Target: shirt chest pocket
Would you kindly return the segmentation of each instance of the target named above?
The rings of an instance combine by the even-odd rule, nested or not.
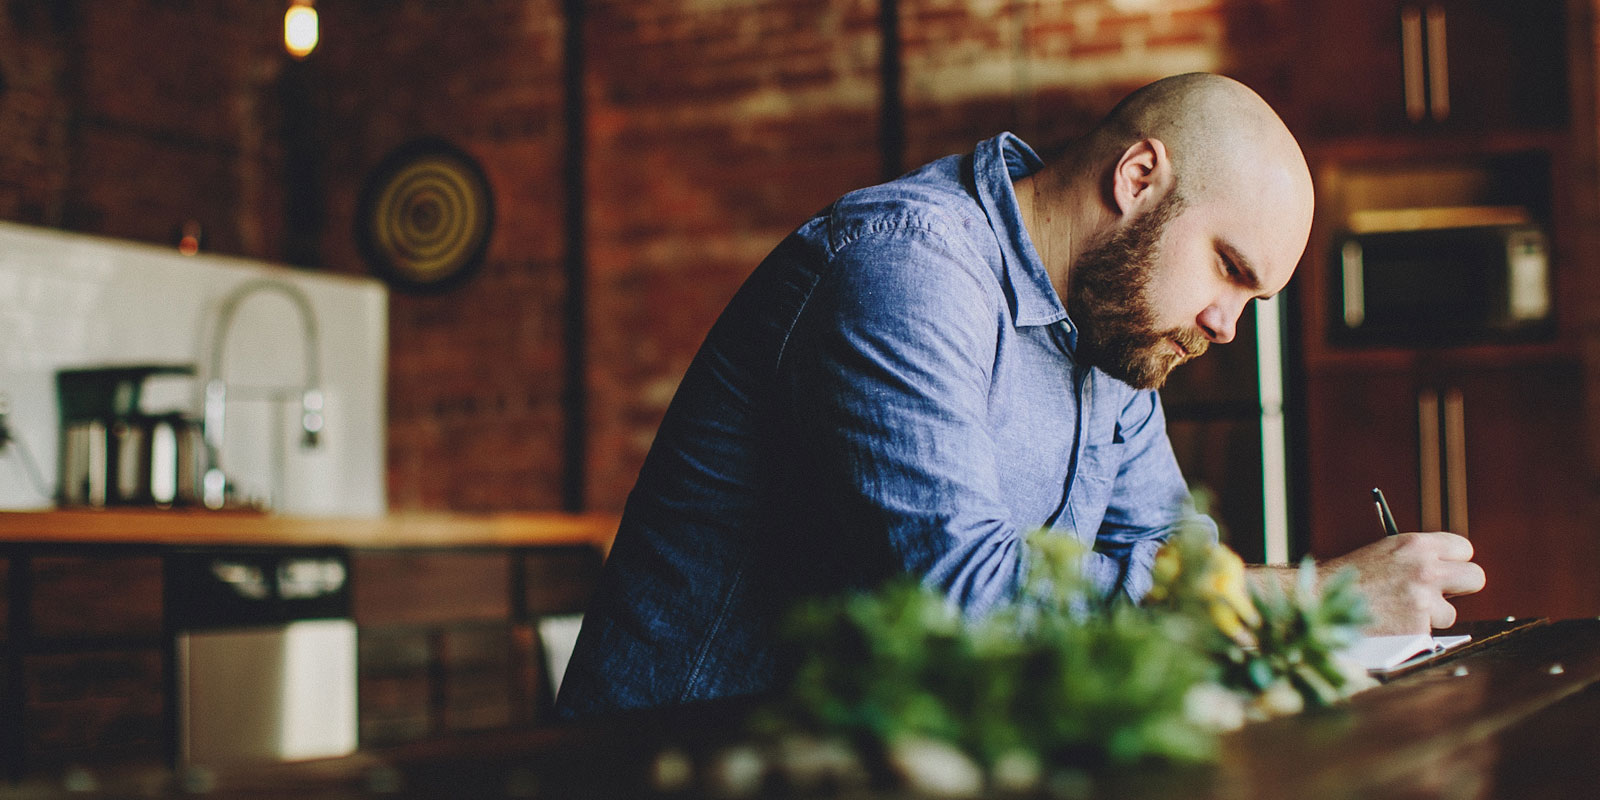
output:
[[[1089,432],[1088,442],[1082,450],[1068,503],[1074,529],[1083,537],[1092,537],[1097,533],[1111,499],[1118,474],[1125,458],[1127,446],[1122,435],[1120,426],[1114,422],[1108,428]]]

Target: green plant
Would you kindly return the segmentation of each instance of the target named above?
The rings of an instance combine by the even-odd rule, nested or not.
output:
[[[787,640],[802,655],[789,692],[768,718],[778,724],[891,748],[896,742],[930,739],[952,744],[987,766],[1022,752],[1044,764],[1126,764],[1150,758],[1192,763],[1214,757],[1218,731],[1240,724],[1248,709],[1258,716],[1335,703],[1371,682],[1337,657],[1367,618],[1352,572],[1334,576],[1318,591],[1314,566],[1306,561],[1292,590],[1252,592],[1239,557],[1201,530],[1182,530],[1163,547],[1153,569],[1154,586],[1144,606],[1099,595],[1080,571],[1086,552],[1072,537],[1040,530],[1028,537],[1029,566],[1017,602],[977,618],[967,618],[939,592],[903,577],[874,592],[815,600],[796,610],[786,629]]]
[[[1128,763],[1148,756],[1190,761],[1211,757],[1215,733],[1185,717],[1185,696],[1191,687],[1216,672],[1206,655],[1192,647],[1191,621],[1175,615],[1154,615],[1127,604],[1104,605],[1076,570],[1083,551],[1067,537],[1039,533],[1030,539],[1035,557],[1025,601],[975,620],[964,619],[940,593],[903,579],[876,592],[810,602],[795,614],[788,629],[789,639],[805,654],[785,705],[787,718],[809,729],[841,733],[885,743],[916,736],[950,742],[988,764],[1011,752],[1025,751],[1051,761]]]

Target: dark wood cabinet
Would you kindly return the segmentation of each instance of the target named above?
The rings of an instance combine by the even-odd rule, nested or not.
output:
[[[430,551],[426,550],[365,550],[352,553],[352,614],[359,626],[419,625],[508,619],[511,613],[512,556],[507,550]]]
[[[1317,185],[1317,216],[1294,289],[1298,332],[1296,369],[1306,380],[1293,401],[1292,418],[1305,474],[1296,476],[1300,542],[1319,558],[1338,555],[1382,537],[1370,489],[1383,488],[1403,529],[1452,529],[1468,535],[1489,578],[1485,592],[1455,600],[1461,619],[1600,614],[1600,542],[1593,424],[1586,413],[1597,360],[1582,358],[1596,314],[1594,231],[1600,230],[1596,206],[1593,6],[1576,0],[1351,0],[1335,3],[1309,0],[1298,5],[1302,57],[1294,67],[1295,96],[1286,116],[1306,149]],[[1553,316],[1537,338],[1464,336],[1420,344],[1398,339],[1341,337],[1339,243],[1362,215],[1402,220],[1406,211],[1455,210],[1511,211],[1541,229],[1549,241],[1548,281]]]
[[[1303,137],[1321,138],[1427,132],[1557,128],[1568,123],[1565,0],[1342,0],[1303,0],[1296,11],[1302,22],[1302,46],[1296,68],[1295,123]]]
[[[114,557],[62,555],[34,557],[30,563],[31,611],[31,635],[37,638],[76,640],[95,637],[143,637],[153,640],[159,637],[163,628],[163,560],[157,555],[119,556]]]
[[[198,594],[173,590],[213,562],[184,547],[21,544],[0,551],[0,770],[13,777],[74,765],[86,767],[174,764],[179,711],[173,688],[182,684],[174,637],[202,615],[207,601]],[[348,614],[357,622],[357,714],[359,746],[369,748],[529,726],[548,719],[551,679],[539,623],[546,616],[582,612],[598,574],[603,552],[593,545],[331,548],[349,568]],[[281,547],[223,548],[239,563],[270,563]]]
[[[1419,454],[1415,379],[1409,371],[1386,369],[1354,369],[1314,375],[1307,381],[1307,409],[1308,507],[1311,553],[1319,559],[1340,555],[1376,540],[1383,535],[1371,497],[1371,488],[1382,488],[1400,526],[1408,531],[1418,529]]]
[[[1309,512],[1313,554],[1333,557],[1382,537],[1370,490],[1382,487],[1404,530],[1448,530],[1468,536],[1489,580],[1483,593],[1455,600],[1461,619],[1538,616],[1565,618],[1600,614],[1600,537],[1594,536],[1595,507],[1582,440],[1584,375],[1581,363],[1564,359],[1500,366],[1419,358],[1409,364],[1367,368],[1350,366],[1320,372],[1308,384]]]
[[[19,752],[11,761],[35,769],[64,764],[137,761],[162,762],[167,751],[166,687],[168,677],[163,622],[163,575],[161,558],[149,554],[93,555],[42,553],[13,561],[26,594],[21,599],[24,620],[10,643],[18,670],[13,690],[20,696]]]
[[[553,681],[538,626],[542,617],[582,612],[598,577],[602,555],[590,545],[545,548],[444,550],[357,550],[352,555],[352,607],[359,630],[359,715],[362,746],[390,745],[470,731],[494,730],[545,720]]]
[[[161,646],[96,649],[85,652],[36,653],[24,656],[22,682],[25,688],[24,743],[27,765],[34,770],[58,765],[134,761],[161,763],[166,751],[165,668]]]
[[[1466,531],[1489,578],[1488,587],[1480,594],[1456,600],[1463,619],[1490,619],[1504,616],[1568,618],[1600,616],[1600,536],[1596,536],[1596,506],[1591,494],[1591,472],[1582,443],[1584,427],[1584,374],[1576,361],[1498,369],[1475,369],[1451,374],[1439,395],[1445,463],[1443,512],[1448,526]]]

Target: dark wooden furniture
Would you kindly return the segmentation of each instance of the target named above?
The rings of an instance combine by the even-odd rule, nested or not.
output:
[[[1559,127],[1568,121],[1565,33],[1568,29],[1565,0],[1520,0],[1514,4],[1492,0],[1301,0],[1296,9],[1308,46],[1300,49],[1294,85],[1303,133],[1317,139],[1374,134],[1407,134],[1440,130],[1473,131],[1527,127]]]
[[[1594,324],[1600,304],[1594,243],[1600,222],[1592,196],[1600,187],[1595,155],[1593,6],[1567,0],[1497,3],[1474,0],[1356,0],[1298,4],[1304,59],[1297,62],[1286,116],[1305,147],[1317,182],[1318,208],[1310,243],[1293,285],[1298,382],[1289,399],[1298,468],[1290,471],[1297,488],[1299,545],[1318,558],[1336,556],[1382,536],[1369,499],[1371,487],[1383,487],[1403,529],[1460,531],[1472,540],[1490,581],[1484,593],[1457,602],[1463,619],[1521,616],[1576,617],[1600,614],[1600,518],[1594,384],[1597,372]],[[1425,346],[1340,339],[1336,310],[1339,294],[1335,242],[1355,211],[1445,206],[1511,206],[1523,209],[1550,234],[1555,331],[1532,341],[1459,341]]]
[[[1251,724],[1223,738],[1220,759],[1216,765],[1180,768],[1150,763],[1124,770],[1078,769],[1068,784],[1075,797],[1276,800],[1291,797],[1357,797],[1372,800],[1425,797],[1573,798],[1591,796],[1600,770],[1600,619],[1551,622],[1538,620],[1474,624],[1475,643],[1355,697],[1344,706]],[[571,728],[537,727],[457,737],[364,752],[351,758],[206,774],[209,797],[288,797],[355,798],[382,795],[437,798],[519,796],[617,798],[709,796],[698,789],[662,796],[649,790],[653,758],[669,744],[696,756],[731,742],[749,706],[723,704],[674,715],[651,714]],[[181,796],[195,776],[147,771],[93,774],[105,793]],[[34,779],[18,787],[32,797],[60,793],[60,784]],[[908,797],[903,792],[862,790],[815,796]],[[762,796],[800,798],[812,795],[776,787]]]
[[[505,729],[547,719],[553,684],[538,628],[541,618],[582,613],[599,573],[602,557],[592,545],[515,548],[362,550],[353,551],[353,617],[358,625],[360,737],[363,747],[393,744],[470,731]]]
[[[349,563],[350,613],[358,629],[358,722],[361,747],[417,743],[473,732],[519,729],[547,720],[551,683],[537,631],[543,617],[582,612],[616,526],[610,515],[510,514],[488,516],[432,515],[340,520],[204,513],[88,511],[0,514],[0,777],[50,776],[70,767],[164,767],[176,764],[175,637],[181,626],[175,615],[172,560],[198,551],[265,553],[311,548],[340,554]]]

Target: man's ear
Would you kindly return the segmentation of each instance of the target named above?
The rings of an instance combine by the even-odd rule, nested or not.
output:
[[[1153,138],[1144,138],[1129,146],[1116,163],[1112,176],[1111,200],[1122,216],[1136,215],[1151,206],[1171,189],[1173,181],[1172,168],[1163,142]]]

